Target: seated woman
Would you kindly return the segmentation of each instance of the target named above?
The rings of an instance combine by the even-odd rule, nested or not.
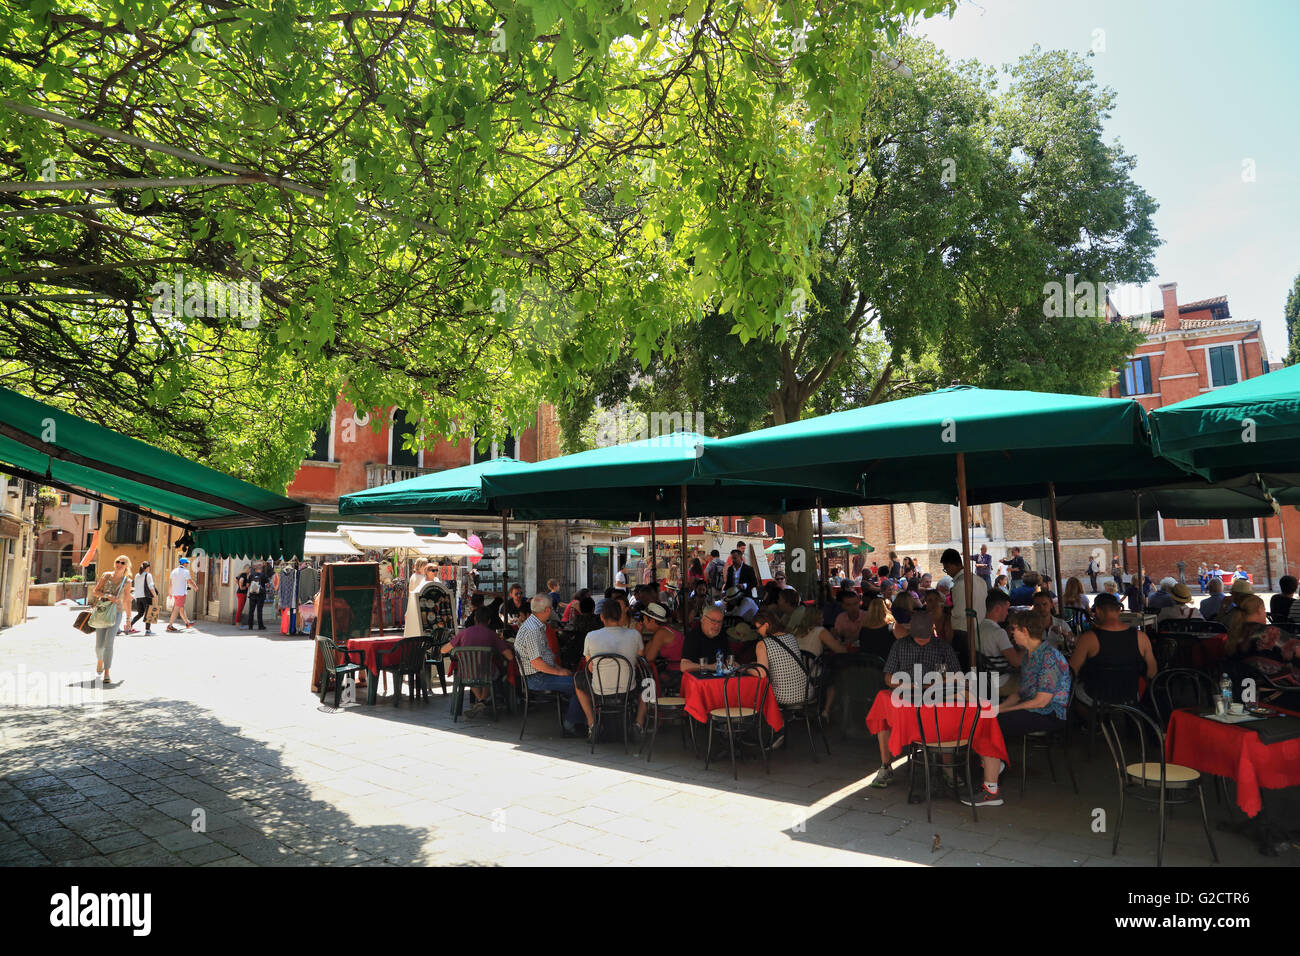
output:
[[[1076,577],[1070,577],[1065,585],[1062,608],[1075,608],[1082,611],[1088,611],[1090,606],[1089,600],[1085,594],[1081,581]]]
[[[884,660],[897,636],[895,630],[896,620],[882,599],[876,597],[868,604],[865,614],[865,620],[859,638],[859,649],[861,653],[872,654]]]
[[[1297,669],[1296,653],[1298,641],[1286,634],[1277,625],[1268,623],[1262,598],[1252,593],[1241,598],[1238,603],[1240,613],[1236,615],[1229,629],[1225,646],[1227,658],[1250,665],[1275,684],[1300,684],[1300,673]]]
[[[659,677],[660,692],[665,695],[676,695],[680,690],[682,649],[685,635],[668,624],[667,610],[657,603],[651,603],[642,611],[643,633],[651,634],[642,656],[656,671]]]
[[[803,703],[807,690],[808,676],[803,666],[797,639],[788,630],[779,613],[773,608],[762,608],[755,618],[754,625],[761,639],[755,645],[756,661],[767,669],[773,692],[778,704],[791,705]]]
[[[995,580],[993,587],[1009,595],[1010,591],[1008,575],[1004,574],[998,574]]]
[[[1014,613],[1007,621],[1012,640],[1021,648],[1023,659],[1018,701],[1000,705],[997,720],[1005,738],[1021,737],[1032,732],[1063,729],[1068,716],[1066,712],[1072,679],[1069,665],[1061,653],[1043,640],[1043,619],[1031,610]],[[1003,801],[999,794],[998,778],[1004,766],[999,758],[983,757],[984,786],[973,798],[963,797],[961,802],[976,806],[1001,806]]]

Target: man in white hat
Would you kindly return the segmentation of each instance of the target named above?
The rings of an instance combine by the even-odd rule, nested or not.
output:
[[[1233,581],[1231,587],[1215,615],[1215,619],[1226,627],[1230,627],[1233,620],[1239,612],[1239,602],[1241,598],[1254,593],[1251,583],[1243,578]]]
[[[723,608],[728,616],[739,616],[747,622],[752,622],[759,609],[757,603],[746,593],[737,587],[731,586],[725,591],[724,600],[717,605]]]

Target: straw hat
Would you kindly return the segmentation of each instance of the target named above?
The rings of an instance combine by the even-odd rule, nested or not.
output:
[[[1250,582],[1244,579],[1238,579],[1233,582],[1229,592],[1234,595],[1248,595],[1254,593],[1253,588]]]
[[[1181,604],[1189,604],[1192,600],[1192,596],[1189,588],[1184,584],[1180,583],[1176,583],[1170,592],[1175,602]]]
[[[665,623],[668,619],[668,612],[664,606],[656,602],[651,602],[644,607],[642,612],[644,616],[660,623]]]

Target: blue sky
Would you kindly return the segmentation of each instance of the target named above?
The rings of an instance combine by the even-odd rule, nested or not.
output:
[[[980,0],[963,0],[952,18],[933,18],[917,28],[955,60],[974,58],[994,67],[1013,62],[1033,46],[1089,52],[1100,29],[1105,48],[1091,59],[1099,84],[1117,91],[1117,104],[1107,125],[1107,140],[1118,138],[1126,151],[1137,158],[1136,179],[1161,205],[1154,219],[1163,244],[1156,253],[1154,282],[1177,282],[1180,303],[1225,294],[1234,319],[1261,319],[1270,356],[1275,362],[1285,354],[1284,299],[1300,268],[1300,6],[1295,0],[1248,0],[1232,3],[1197,0]],[[1243,161],[1254,160],[1254,182],[1243,181]]]

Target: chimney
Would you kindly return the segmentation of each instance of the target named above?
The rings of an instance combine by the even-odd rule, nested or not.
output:
[[[1176,294],[1177,282],[1159,284],[1163,300],[1163,331],[1174,331],[1180,329],[1180,317]]]

